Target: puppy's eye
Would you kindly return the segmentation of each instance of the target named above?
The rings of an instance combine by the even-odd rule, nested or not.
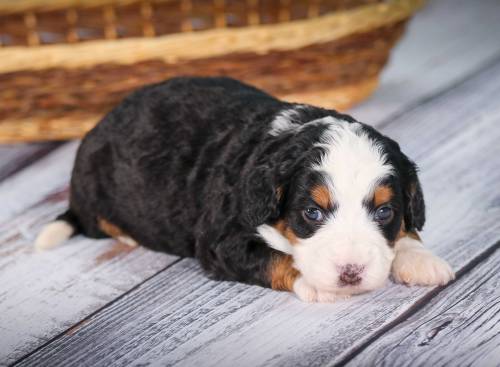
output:
[[[322,221],[323,219],[323,213],[319,209],[312,207],[305,209],[303,212],[304,217],[309,220],[314,221]]]
[[[388,205],[384,205],[376,209],[376,211],[374,217],[376,221],[383,225],[387,224],[388,223],[392,220],[394,216],[394,212],[392,208]]]

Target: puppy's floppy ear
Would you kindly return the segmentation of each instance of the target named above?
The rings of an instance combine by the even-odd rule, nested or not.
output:
[[[415,164],[406,157],[404,157],[403,164],[402,175],[401,180],[402,178],[404,201],[404,214],[405,228],[407,232],[418,230],[422,230],[425,222],[425,204],[422,189],[417,174],[417,168]]]
[[[256,227],[264,223],[269,219],[274,218],[278,218],[279,212],[280,201],[282,197],[282,190],[278,185],[273,174],[273,170],[269,167],[265,166],[257,166],[243,184],[242,216],[245,223],[251,227]]]

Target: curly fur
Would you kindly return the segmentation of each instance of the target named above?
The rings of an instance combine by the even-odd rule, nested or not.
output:
[[[217,279],[228,279],[267,286],[271,284],[269,267],[273,260],[284,255],[259,235],[258,230],[263,225],[272,226],[285,218],[295,236],[302,239],[310,238],[318,229],[300,220],[293,204],[303,202],[311,185],[323,182],[325,178],[313,168],[322,162],[328,150],[322,139],[335,121],[351,124],[356,122],[365,134],[383,149],[385,158],[396,173],[386,179],[385,184],[392,185],[401,209],[391,227],[379,229],[389,246],[394,243],[403,221],[408,232],[421,229],[424,223],[424,203],[414,164],[402,154],[397,144],[366,125],[359,124],[352,118],[332,110],[283,102],[257,89],[229,78],[192,78],[184,77],[145,87],[130,95],[85,136],[78,151],[72,175],[69,210],[58,218],[72,224],[75,231],[90,237],[101,238],[109,236],[99,226],[99,220],[103,219],[119,228],[140,244],[151,249],[181,256],[196,257],[210,276]]]

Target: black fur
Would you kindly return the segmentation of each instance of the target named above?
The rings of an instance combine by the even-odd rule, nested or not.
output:
[[[87,134],[79,148],[71,180],[70,210],[63,216],[87,236],[98,238],[107,236],[98,228],[98,218],[104,219],[120,228],[143,246],[181,256],[196,257],[211,276],[218,279],[228,279],[269,286],[268,269],[270,258],[279,254],[266,245],[256,234],[256,227],[264,223],[271,223],[287,215],[297,234],[303,237],[312,235],[314,228],[296,215],[293,208],[307,193],[307,180],[319,180],[307,169],[324,154],[315,144],[327,126],[321,124],[305,125],[299,134],[292,131],[273,136],[269,134],[271,122],[279,112],[294,106],[247,85],[228,78],[176,78],[137,91],[128,97]],[[366,127],[374,137],[384,142],[390,160],[396,164],[404,190],[402,207],[407,227],[419,229],[423,226],[423,201],[414,166],[400,151],[396,143]],[[331,116],[353,122],[352,118],[334,111],[311,107],[303,110],[296,116],[296,123],[303,124],[322,117]]]
[[[414,162],[413,162],[401,152],[399,145],[388,137],[382,136],[386,153],[390,162],[396,169],[396,176],[397,181],[394,189],[402,190],[402,198],[401,202],[406,232],[413,232],[422,230],[425,223],[425,204],[422,189],[417,174],[418,169]]]

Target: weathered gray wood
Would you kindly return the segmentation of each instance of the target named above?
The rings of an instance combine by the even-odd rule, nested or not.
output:
[[[351,111],[353,115],[362,121],[377,125],[394,115],[404,111],[419,101],[447,89],[473,72],[480,70],[485,63],[500,54],[500,1],[496,0],[471,1],[467,0],[438,0],[429,2],[410,23],[404,36],[391,55],[391,59],[382,76],[380,86],[370,99]]]
[[[34,252],[33,241],[40,228],[67,207],[67,185],[76,145],[72,143],[62,147],[19,173],[4,180],[0,186],[0,365],[11,363],[49,340],[167,266],[177,259],[172,256],[154,253],[141,248],[134,249],[111,240],[95,241],[78,237],[62,248],[42,253]]]
[[[471,366],[492,367],[500,365],[500,276],[500,252],[498,249],[491,257],[442,292],[418,312],[385,334],[350,362],[348,366],[445,366]]]
[[[381,290],[334,304],[304,304],[291,295],[229,282],[218,283],[204,278],[194,260],[183,260],[92,317],[73,334],[63,336],[23,361],[28,365],[44,364],[53,366],[150,364],[157,365],[206,366],[321,365],[338,362],[366,343],[375,332],[386,326],[433,293],[431,289],[390,285]],[[491,248],[500,237],[500,193],[494,189],[500,180],[500,108],[497,97],[500,92],[500,63],[453,90],[399,118],[384,128],[384,132],[397,138],[405,150],[420,163],[422,180],[429,205],[429,221],[424,237],[428,246],[451,262],[455,269],[462,269],[473,259]]]
[[[51,195],[63,186],[67,185],[71,171],[74,157],[78,144],[77,142],[73,142],[64,145],[33,164],[15,174],[10,176],[0,183],[0,199],[2,203],[0,206],[0,223],[7,221],[30,207],[40,201],[43,197]]]
[[[59,143],[38,143],[36,144],[1,145],[0,146],[0,181],[38,159],[56,147]]]
[[[337,305],[303,305],[288,295],[236,284],[210,282],[200,274],[197,266],[192,261],[184,261],[177,267],[144,284],[152,290],[143,294],[142,288],[128,296],[145,305],[138,311],[123,300],[115,306],[123,308],[114,321],[118,326],[108,325],[105,331],[112,335],[93,333],[95,329],[82,329],[91,336],[80,342],[98,346],[123,332],[127,337],[107,345],[108,361],[123,356],[116,364],[134,360],[142,353],[144,360],[153,360],[156,354],[164,358],[169,350],[173,350],[171,360],[184,359],[187,365],[191,359],[216,362],[221,359],[224,365],[238,358],[238,349],[242,355],[237,365],[242,365],[252,359],[280,364],[288,360],[307,363],[308,357],[312,362],[337,360],[368,338],[372,330],[378,330],[426,294],[426,290],[411,289],[396,287]],[[465,0],[443,0],[431,2],[412,22],[406,36],[396,50],[382,78],[381,86],[372,99],[353,111],[355,116],[365,121],[377,124],[466,77],[498,54],[499,4],[496,0],[473,2]],[[424,181],[431,216],[425,238],[442,254],[446,254],[455,240],[459,245],[449,257],[457,265],[486,247],[498,235],[495,225],[481,233],[478,222],[485,214],[466,198],[491,202],[491,217],[497,216],[500,199],[480,192],[473,175],[458,176],[459,171],[468,165],[476,164],[475,158],[488,159],[487,153],[498,154],[490,146],[483,155],[469,156],[465,153],[454,159],[445,159],[440,167],[451,165],[452,174],[446,180],[439,169],[431,170],[434,161],[447,154],[443,149],[460,150],[462,145],[438,147],[443,143],[435,137],[443,113],[447,122],[443,129],[455,129],[449,135],[463,134],[460,130],[465,125],[452,126],[451,119],[461,122],[461,100],[457,99],[458,106],[428,108],[425,118],[418,114],[401,130],[406,149],[423,165]],[[25,235],[23,224],[13,219],[47,197],[49,201],[67,182],[75,147],[70,145],[48,158],[43,165],[19,173],[6,185],[0,185],[0,224],[12,220]],[[83,311],[53,313],[41,322],[44,326],[11,348],[18,348],[9,358],[20,356],[42,344],[46,340],[100,307],[103,303],[90,306],[82,301]],[[66,305],[65,284],[75,283],[75,273],[62,272],[40,280],[49,289],[39,286],[36,302]],[[471,88],[466,97],[475,101],[465,109],[483,108],[480,98],[491,98],[492,93],[483,91],[477,97]],[[490,175],[486,167],[474,167],[483,184],[493,186],[498,175]],[[62,354],[51,354],[53,358],[67,357],[74,347],[65,340],[49,348],[57,348]],[[11,316],[33,320],[30,325],[23,324],[21,328],[35,326],[36,307],[18,314],[11,310]],[[80,281],[84,300],[89,299],[93,282],[84,277]],[[26,284],[41,275],[21,266]],[[76,253],[68,258],[70,267],[85,246],[71,243]],[[2,332],[3,318],[0,304],[0,350],[4,350],[2,341],[11,336]],[[32,295],[31,287],[16,290],[18,297]],[[57,278],[58,292],[50,292],[50,282]],[[399,138],[398,126],[387,127],[392,135]],[[17,256],[4,251],[1,255],[6,262]],[[101,282],[109,282],[106,274],[94,272]],[[483,119],[483,114],[469,115],[469,122]],[[442,194],[449,181],[455,184],[452,191]],[[85,241],[89,247],[113,245]],[[455,211],[450,199],[461,202],[459,210]],[[170,297],[172,305],[162,310],[166,297]],[[110,347],[120,349],[122,342],[125,352],[110,352]],[[55,213],[60,202],[45,208]],[[145,299],[148,295],[160,297],[147,304]],[[424,162],[424,157],[431,149],[434,156]],[[420,118],[431,122],[419,128]],[[152,314],[156,308],[162,311],[155,319]],[[136,312],[146,312],[145,318],[139,319]],[[76,355],[74,359],[85,360],[84,353]],[[95,349],[87,348],[85,353],[96,354]],[[102,312],[115,312],[114,305]],[[93,328],[102,319],[96,318],[92,322]],[[429,150],[421,148],[423,144],[433,145]],[[145,321],[145,328],[137,328],[138,323]],[[416,128],[413,132],[404,133],[415,124]],[[454,107],[459,109],[452,115],[447,115]],[[476,231],[481,236],[471,242]],[[81,261],[89,263],[93,254]],[[109,295],[109,302],[120,292]],[[141,259],[135,266],[150,261]],[[459,221],[454,220],[464,213],[465,217]],[[1,286],[0,295],[8,296]],[[34,235],[33,229],[28,229],[29,237]],[[143,348],[156,348],[150,353]],[[0,284],[4,271],[0,268]],[[110,322],[108,317],[103,317],[104,323]],[[358,314],[353,320],[352,309]],[[458,260],[461,251],[465,259]],[[468,214],[467,205],[474,210]],[[127,312],[132,316],[127,323]],[[121,266],[117,261],[115,272]],[[466,247],[479,244],[477,248]],[[492,143],[479,139],[484,144]]]

